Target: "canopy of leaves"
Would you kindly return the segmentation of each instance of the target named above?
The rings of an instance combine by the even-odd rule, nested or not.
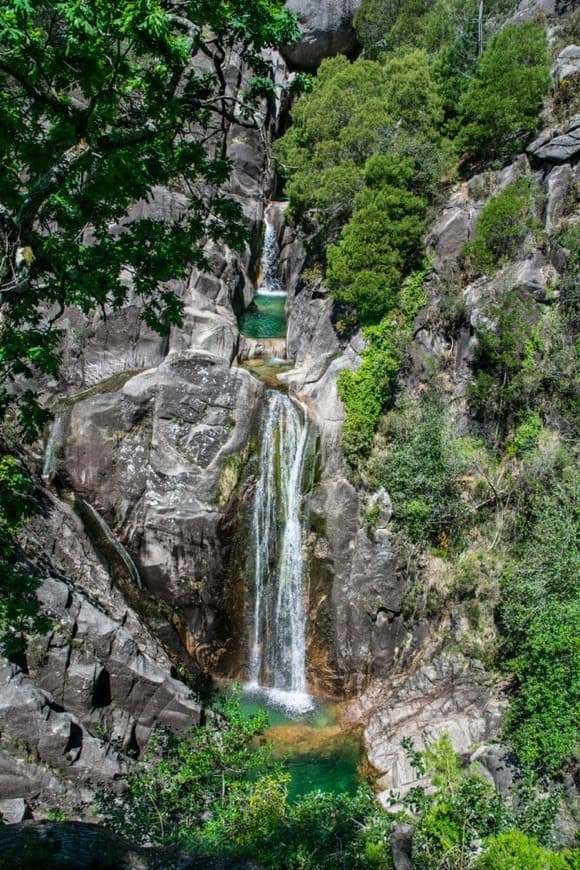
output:
[[[458,142],[459,147],[473,154],[476,158],[503,157],[516,153],[537,128],[539,111],[550,86],[550,61],[546,33],[543,24],[532,21],[516,25],[508,25],[495,35],[486,48],[479,62],[476,76],[465,91],[459,105]]]
[[[412,161],[418,178],[406,168],[401,178],[391,178],[392,183],[402,189],[407,185],[413,190],[431,185],[433,181],[422,166],[432,167],[437,161],[437,128],[443,118],[440,101],[431,79],[427,55],[421,51],[412,51],[402,57],[393,59],[384,66],[364,59],[351,63],[342,56],[323,62],[311,93],[303,95],[292,110],[293,125],[274,148],[281,174],[287,179],[286,190],[293,215],[316,240],[314,248],[323,259],[325,246],[335,238],[352,213],[356,195],[365,185],[365,162],[375,154],[386,153]]]
[[[0,452],[0,648],[4,654],[11,655],[20,652],[24,647],[26,633],[46,631],[50,622],[40,613],[35,593],[39,584],[38,579],[18,564],[18,532],[37,509],[32,490],[32,482],[20,462],[8,453]]]
[[[294,39],[298,33],[293,16],[276,0],[171,3],[164,0],[101,0],[91,3],[57,0],[5,0],[0,10],[0,236],[5,254],[0,265],[1,312],[0,399],[6,406],[9,382],[34,370],[54,375],[58,365],[58,318],[66,306],[77,305],[85,312],[96,306],[121,307],[130,290],[120,279],[121,269],[130,269],[132,292],[142,299],[146,323],[163,333],[180,318],[181,304],[162,282],[183,275],[187,263],[205,266],[201,243],[209,237],[239,248],[246,239],[240,207],[219,192],[231,170],[224,148],[231,123],[250,124],[258,95],[273,89],[262,50]],[[156,185],[168,185],[187,194],[187,204],[173,221],[127,215],[135,201],[149,198]],[[224,77],[233,52],[255,75],[244,94],[232,95]]]

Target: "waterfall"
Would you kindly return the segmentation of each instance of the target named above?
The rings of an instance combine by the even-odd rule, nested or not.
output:
[[[83,499],[82,502],[85,508],[104,534],[107,541],[120,559],[131,578],[141,591],[143,588],[142,581],[136,565],[127,551],[114,534],[104,519],[90,503]]]
[[[50,483],[54,477],[57,469],[58,456],[62,447],[64,441],[66,416],[61,412],[57,412],[51,424],[45,451],[42,475],[43,480]]]
[[[282,288],[279,277],[279,248],[276,228],[272,220],[272,214],[273,206],[271,203],[266,210],[264,219],[265,223],[262,257],[261,260],[261,279],[260,284],[257,289],[258,293],[280,296],[286,296],[287,294]]]
[[[250,672],[250,687],[254,689],[267,684],[267,694],[271,700],[297,712],[304,712],[312,708],[312,702],[306,691],[306,611],[304,599],[301,508],[309,433],[307,417],[289,396],[273,390],[268,395],[263,422],[259,474],[253,503],[252,528],[254,599]]]

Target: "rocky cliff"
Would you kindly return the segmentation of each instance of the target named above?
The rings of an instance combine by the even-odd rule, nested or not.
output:
[[[309,684],[320,693],[351,698],[350,720],[363,725],[367,752],[383,791],[409,789],[415,778],[399,745],[411,733],[420,747],[446,731],[462,754],[478,761],[494,781],[502,782],[503,752],[489,744],[499,735],[504,702],[501,679],[455,648],[467,627],[461,609],[413,622],[402,612],[409,583],[395,555],[390,499],[384,490],[370,494],[348,478],[340,446],[344,411],[336,385],[341,370],[359,367],[364,340],[360,332],[346,339],[337,335],[332,299],[322,281],[302,276],[306,254],[294,230],[278,217],[282,275],[289,294],[287,344],[252,344],[240,338],[236,316],[251,302],[258,268],[263,212],[276,187],[269,149],[284,114],[282,99],[263,107],[257,131],[231,127],[229,139],[234,168],[229,192],[241,202],[255,243],[242,255],[209,246],[210,274],[191,270],[187,280],[175,288],[185,303],[185,322],[164,341],[141,324],[137,303],[109,315],[85,318],[71,309],[62,319],[66,334],[62,380],[45,384],[45,398],[55,409],[57,422],[34,458],[39,472],[46,459],[41,513],[28,532],[27,553],[44,580],[39,595],[55,626],[45,638],[35,638],[25,659],[2,668],[0,810],[13,821],[61,796],[72,805],[90,800],[90,787],[122,779],[129,753],[141,753],[155,724],[178,728],[199,718],[200,707],[172,669],[244,677],[247,651],[245,552],[241,543],[255,476],[256,439],[265,385],[241,364],[249,357],[286,354],[291,368],[277,378],[277,386],[291,390],[305,403],[318,432],[320,458],[308,507]],[[480,212],[491,196],[519,177],[532,177],[545,194],[540,218],[549,233],[580,186],[577,117],[561,128],[550,127],[507,168],[477,176],[450,192],[433,225],[428,240],[434,257],[428,304],[417,320],[405,382],[411,392],[421,390],[434,359],[444,367],[448,400],[457,403],[459,419],[473,359],[475,329],[484,305],[505,282],[543,306],[566,257],[558,246],[537,245],[504,266],[499,277],[479,279],[462,289],[465,315],[454,333],[435,314],[464,242],[472,238]],[[357,50],[351,24],[356,2],[319,4],[289,3],[302,15],[305,42],[274,59],[276,83],[284,90],[292,68],[315,69],[323,56]],[[177,212],[185,191],[159,189],[153,202],[137,204],[136,209],[167,216]],[[578,74],[578,52],[573,45],[561,53],[555,75],[559,81]],[[370,509],[379,517],[371,531],[366,518]]]

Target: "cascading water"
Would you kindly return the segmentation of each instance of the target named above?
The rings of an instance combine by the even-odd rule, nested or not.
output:
[[[254,592],[253,628],[250,668],[250,687],[256,689],[266,685],[269,699],[296,712],[305,712],[312,708],[312,702],[306,691],[306,615],[304,588],[301,509],[309,435],[308,420],[301,407],[288,396],[272,390],[268,395],[263,423],[259,478],[255,492],[252,519],[252,532]]]
[[[49,483],[53,480],[57,470],[58,456],[62,448],[65,434],[66,417],[64,413],[57,412],[52,422],[50,429],[45,452],[42,475],[42,479]]]
[[[281,285],[279,277],[279,258],[280,254],[277,231],[272,216],[273,205],[271,203],[266,210],[265,217],[263,248],[261,263],[261,280],[257,290],[258,293],[280,296],[287,296]]]

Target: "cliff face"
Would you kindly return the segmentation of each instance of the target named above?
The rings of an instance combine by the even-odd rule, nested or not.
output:
[[[155,724],[181,728],[201,713],[184,684],[170,676],[171,667],[245,677],[248,593],[244,571],[244,526],[255,482],[253,466],[264,385],[239,364],[248,357],[286,354],[293,367],[277,379],[306,403],[319,437],[318,471],[310,500],[305,552],[308,564],[309,684],[322,693],[353,698],[350,719],[364,725],[367,753],[384,789],[408,790],[415,778],[399,746],[402,736],[414,735],[419,748],[446,731],[459,751],[479,761],[490,777],[501,780],[501,751],[488,746],[499,734],[504,703],[501,680],[455,648],[467,626],[460,610],[414,622],[402,614],[408,582],[394,552],[392,513],[388,492],[369,493],[349,480],[340,448],[344,411],[336,385],[341,370],[358,368],[365,342],[360,332],[346,340],[334,330],[332,300],[321,280],[305,281],[301,275],[306,255],[294,231],[278,218],[282,276],[289,293],[287,341],[276,345],[240,339],[237,316],[253,298],[264,206],[275,190],[269,147],[282,120],[283,105],[264,106],[257,131],[231,128],[230,145],[234,167],[229,192],[241,202],[255,243],[244,255],[209,247],[211,274],[192,273],[176,290],[185,303],[185,323],[164,341],[140,323],[138,305],[88,320],[69,310],[62,325],[67,332],[62,381],[45,385],[47,399],[55,403],[58,417],[48,445],[42,513],[28,532],[28,553],[44,581],[39,596],[54,621],[54,630],[33,642],[25,661],[2,668],[0,795],[7,800],[25,799],[34,810],[59,794],[73,802],[91,801],[86,787],[121,779],[128,762],[126,751],[142,751]],[[563,129],[549,129],[507,168],[476,177],[451,192],[428,234],[434,262],[427,307],[416,321],[405,386],[412,393],[422,390],[434,360],[445,370],[447,398],[460,407],[470,378],[475,346],[474,332],[485,305],[506,283],[542,307],[563,265],[561,249],[537,245],[506,264],[500,274],[460,288],[466,315],[454,333],[435,316],[448,278],[488,199],[518,178],[531,176],[544,193],[543,226],[549,233],[579,186],[577,118]],[[291,3],[305,23],[305,41],[284,56],[292,67],[314,69],[323,56],[356,49],[351,24],[356,2],[319,4]],[[160,189],[153,202],[137,204],[137,210],[169,216],[177,212],[186,192]],[[579,59],[572,46],[560,55],[558,78],[576,74]],[[284,87],[290,75],[284,59],[274,58],[276,83]],[[366,519],[370,510],[378,517],[372,532]],[[242,83],[232,70],[233,90]],[[26,812],[12,803],[5,811]]]

